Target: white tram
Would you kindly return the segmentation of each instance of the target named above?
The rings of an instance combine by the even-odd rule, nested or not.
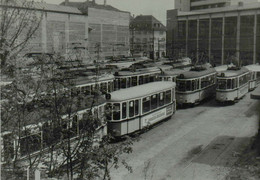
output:
[[[118,137],[135,132],[158,122],[168,117],[171,117],[176,110],[175,91],[175,82],[152,82],[150,83],[113,92],[107,95],[107,112],[110,112],[107,114],[108,126],[108,132],[115,137]]]
[[[234,67],[230,67],[232,68],[229,68],[225,71],[221,72],[217,77],[216,99],[216,101],[221,102],[234,102],[243,97],[249,90],[250,71],[244,67],[240,68]]]
[[[161,70],[157,67],[147,67],[149,68],[136,69],[132,71],[130,70],[123,71],[119,71],[114,74],[115,78],[114,83],[114,90],[122,89],[140,85],[156,81],[156,79],[157,75],[161,73]]]
[[[207,98],[214,96],[215,92],[216,80],[216,76],[217,72],[214,68],[196,67],[190,70],[179,75],[176,80],[176,98],[177,104],[181,105],[188,104],[196,104]]]
[[[255,89],[260,83],[260,65],[258,64],[251,64],[253,65],[249,65],[245,66],[250,72],[249,90],[250,91]]]

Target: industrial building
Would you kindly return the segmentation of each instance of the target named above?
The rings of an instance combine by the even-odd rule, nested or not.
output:
[[[121,56],[128,56],[130,52],[129,51],[129,32],[130,14],[129,12],[121,11],[111,6],[106,4],[106,0],[104,2],[104,4],[97,4],[94,0],[90,1],[88,0],[84,2],[74,2],[66,1],[60,4],[77,8],[84,14],[88,16],[89,28],[90,28],[88,40],[88,50],[90,54],[91,58],[95,59],[100,58],[112,57]]]
[[[130,41],[131,45],[131,52],[133,55],[137,55],[146,56],[152,59],[157,59],[166,55],[166,27],[159,21],[154,17],[151,15],[141,15],[136,17],[132,20],[130,25],[131,37]]]
[[[244,65],[260,62],[260,2],[249,3],[237,2],[237,4],[233,3],[229,4],[224,7],[207,8],[198,10],[184,11],[180,11],[177,9],[167,11],[167,55],[172,56],[186,56],[191,57],[194,61],[198,61],[202,60],[211,62],[213,64],[224,64],[236,61]],[[208,0],[200,2],[210,2]]]
[[[75,48],[75,44],[85,47],[87,42],[86,41],[88,38],[88,17],[82,14],[78,9],[71,7],[50,4],[44,3],[39,3],[35,2],[30,6],[27,7],[30,11],[30,7],[34,13],[36,14],[32,16],[38,17],[38,22],[34,23],[41,23],[33,36],[22,50],[21,54],[34,53],[59,53],[63,55],[69,54],[72,49]],[[17,3],[9,7],[10,9],[13,8],[21,9],[26,8],[21,4]],[[23,38],[22,34],[19,38]],[[0,7],[5,7],[2,4]],[[13,31],[9,31],[10,33]],[[27,33],[23,32],[21,33]]]

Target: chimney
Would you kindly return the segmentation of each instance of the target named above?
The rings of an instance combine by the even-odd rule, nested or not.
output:
[[[65,6],[68,6],[69,2],[69,0],[65,0]]]
[[[104,0],[104,6],[106,6],[107,2],[107,0]]]

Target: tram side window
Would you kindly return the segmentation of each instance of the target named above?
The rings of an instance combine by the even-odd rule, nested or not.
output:
[[[113,106],[113,120],[120,120],[120,103],[114,103]]]
[[[171,90],[167,90],[169,91],[166,91],[165,96],[165,104],[167,104],[171,103],[172,99],[171,94]]]
[[[159,92],[159,106],[163,106],[165,102],[165,97],[164,99],[165,95],[165,92],[161,92],[160,94]]]
[[[3,141],[2,141],[4,148],[3,147],[4,153],[4,160],[13,159],[14,155],[15,155],[14,148],[14,141],[12,135],[13,134],[8,134],[3,136]]]
[[[231,79],[227,79],[227,89],[232,89],[232,83]]]
[[[150,82],[154,82],[155,80],[155,75],[150,75]]]
[[[101,83],[101,91],[103,92],[107,92],[107,83]]]
[[[145,75],[144,78],[144,84],[147,83],[149,83],[149,75]]]
[[[132,86],[137,86],[137,76],[135,76],[131,78],[132,82]]]
[[[139,76],[139,85],[142,85],[143,83],[143,76]]]
[[[192,89],[191,81],[186,81],[186,86],[185,90],[187,91],[191,91]]]
[[[119,88],[126,88],[127,82],[126,83],[127,79],[126,78],[122,78],[120,81],[120,85],[121,87]]]
[[[237,88],[237,79],[232,79],[232,86],[234,88],[232,89]]]
[[[108,120],[112,120],[112,105],[109,103],[107,103],[106,108],[106,119]]]
[[[191,89],[192,91],[196,90],[196,81],[194,80],[192,80],[191,88],[193,89]]]
[[[127,87],[131,87],[131,78],[129,78],[131,77],[127,78]]]
[[[149,112],[151,108],[150,107],[150,97],[145,97],[147,98],[143,98],[143,113]]]
[[[139,100],[135,100],[135,115],[139,115]]]
[[[22,156],[27,154],[30,153],[40,150],[41,144],[41,135],[40,131],[39,133],[32,134],[29,132],[24,132],[25,134],[22,138],[21,136],[20,143],[20,151]]]
[[[247,82],[246,75],[242,75],[244,76],[239,77],[239,86],[241,86],[245,84]]]
[[[91,87],[89,86],[85,86],[85,89],[84,94],[86,95],[90,95],[91,93]]]
[[[154,95],[152,95],[151,98],[151,110],[156,109],[158,106],[157,98],[158,100],[157,96],[159,95],[156,94]]]
[[[135,114],[135,110],[134,101],[130,101],[129,104],[129,116],[130,118],[134,116]]]
[[[127,103],[125,102],[123,103],[122,104],[122,119],[125,119],[127,115]]]
[[[108,90],[107,90],[109,94],[112,90],[112,82],[108,82]]]

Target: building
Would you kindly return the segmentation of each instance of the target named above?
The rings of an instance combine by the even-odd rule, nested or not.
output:
[[[36,15],[32,15],[39,18],[35,23],[40,23],[36,31],[28,42],[26,46],[22,51],[21,54],[34,53],[59,53],[63,55],[69,54],[70,50],[72,50],[75,46],[76,43],[80,46],[86,47],[86,39],[88,39],[88,20],[87,16],[83,15],[78,9],[72,7],[62,6],[44,3],[34,3],[33,5],[26,7],[30,10],[34,11]],[[21,9],[25,8],[22,4],[14,3],[10,8],[10,12],[13,9]],[[22,32],[18,39],[23,37],[23,33],[27,33],[29,31],[24,28],[24,32]],[[6,35],[11,38],[12,34]],[[11,33],[14,31],[8,31]],[[4,7],[4,5],[1,6]]]
[[[167,52],[169,56],[180,55],[187,56],[198,61],[203,59],[212,63],[213,64],[225,64],[234,61],[238,61],[245,65],[260,62],[260,2],[254,3],[245,3],[247,4],[240,3],[221,8],[207,9],[198,11],[196,10],[187,12],[179,11],[176,9],[167,11]]]
[[[96,59],[97,58],[102,58],[114,56],[129,56],[129,31],[130,13],[128,12],[121,11],[111,6],[106,4],[106,0],[103,5],[95,3],[95,0],[91,1],[87,1],[83,2],[69,2],[67,1],[60,4],[78,8],[82,13],[88,16],[88,20],[90,29],[88,41],[88,49],[90,54],[92,58]]]
[[[141,15],[136,17],[132,20],[130,25],[131,37],[130,44],[131,42],[131,53],[134,54],[138,54],[142,56],[147,56],[153,59],[163,57],[166,55],[166,27],[159,21],[151,15]]]
[[[217,8],[226,7],[238,4],[240,1],[243,3],[251,3],[260,1],[258,0],[244,0],[246,1],[236,0],[175,0],[175,9],[177,9],[180,11],[191,11],[207,9]]]

